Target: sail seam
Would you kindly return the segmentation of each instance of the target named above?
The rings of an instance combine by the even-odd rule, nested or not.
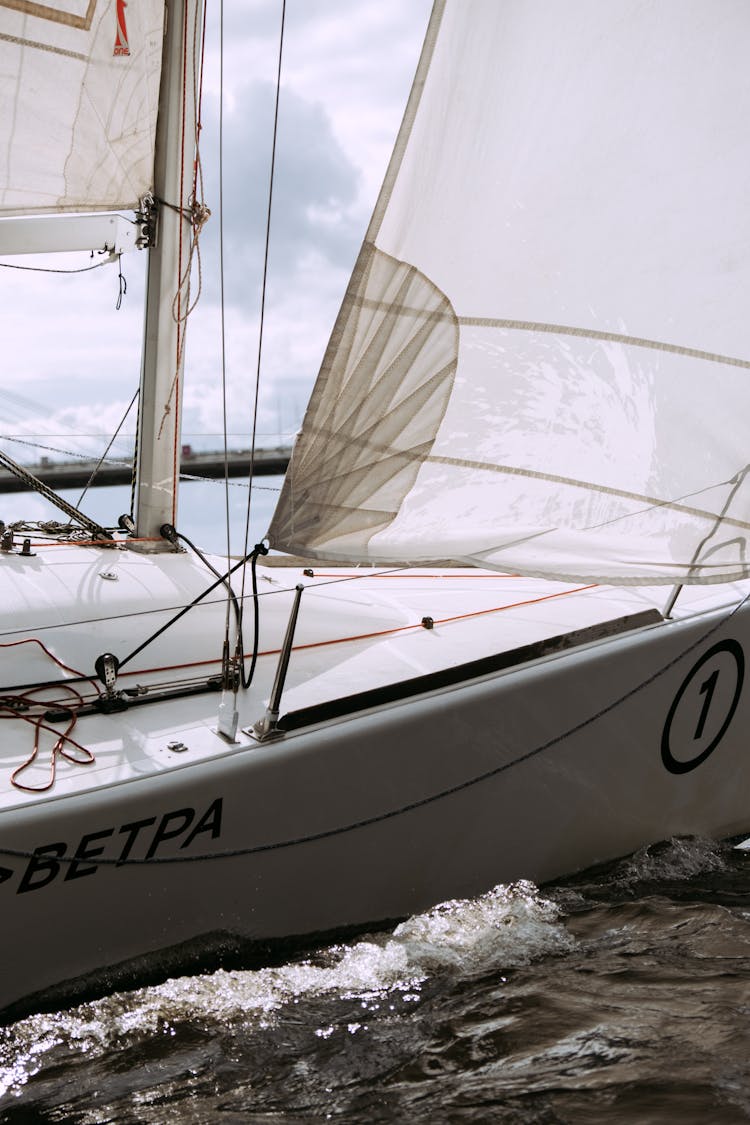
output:
[[[357,307],[377,311],[387,311],[402,316],[410,316],[415,318],[456,320],[461,327],[491,327],[530,332],[541,332],[624,344],[742,368],[750,370],[750,361],[735,357],[656,340],[600,330],[541,322],[482,317],[460,316],[453,311],[449,313],[434,309],[428,310],[394,302],[384,303],[368,297],[361,296],[350,298],[351,304]]]
[[[5,42],[24,47],[29,47],[70,58],[80,61],[87,62],[88,58],[85,54],[23,38],[0,33],[0,40]]]
[[[541,332],[599,340],[650,349],[743,368],[750,369],[750,361],[680,345],[655,340],[599,330],[582,328],[572,326],[491,318],[457,316],[461,326],[494,327],[533,332]]]
[[[702,518],[716,518],[714,513],[673,500],[656,498],[632,491],[544,472],[524,468],[450,457],[442,455],[427,455],[428,462],[514,475],[556,483],[631,500],[646,504],[650,508],[666,508]],[[735,518],[727,517],[724,522],[745,529],[750,529],[750,523]]]
[[[645,504],[650,508],[665,508],[701,518],[715,518],[715,513],[674,500],[657,498],[636,492],[550,473],[546,473],[526,468],[433,454],[427,454],[407,448],[397,449],[384,447],[350,434],[344,439],[337,431],[324,427],[310,427],[307,432],[332,443],[338,442],[365,448],[376,454],[387,454],[393,457],[425,463],[441,464],[463,468],[525,477],[578,488],[631,500]],[[750,522],[727,516],[723,522],[750,531]],[[719,482],[714,488],[728,482]]]
[[[90,0],[84,17],[61,9],[38,3],[33,0],[0,0],[0,6],[21,12],[27,15],[72,27],[78,30],[89,30],[92,22],[97,0]]]

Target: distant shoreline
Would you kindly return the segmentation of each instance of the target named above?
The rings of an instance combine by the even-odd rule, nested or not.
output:
[[[94,459],[71,462],[53,462],[43,458],[41,463],[22,466],[45,484],[55,489],[90,486],[95,487],[132,483],[132,465],[125,463],[102,463],[91,481],[98,462]],[[222,451],[205,453],[190,451],[181,458],[180,475],[186,477],[224,478],[225,470],[229,477],[249,476],[251,467],[251,455],[249,451],[231,451],[225,456]],[[253,461],[253,474],[259,476],[283,474],[287,470],[292,448],[284,447],[273,449],[256,449]],[[31,491],[25,482],[4,469],[0,469],[0,493],[26,491]]]

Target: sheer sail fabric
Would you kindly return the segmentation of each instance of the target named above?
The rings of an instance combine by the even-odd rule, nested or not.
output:
[[[394,155],[307,412],[268,538],[278,550],[355,562],[413,562],[444,558],[552,578],[620,583],[716,582],[748,575],[750,424],[750,218],[746,124],[750,117],[750,8],[744,0],[567,0],[448,0],[436,3]]]
[[[163,0],[142,0],[127,4],[122,0],[0,0],[0,154],[0,216],[53,212],[133,209],[152,185],[164,8]]]

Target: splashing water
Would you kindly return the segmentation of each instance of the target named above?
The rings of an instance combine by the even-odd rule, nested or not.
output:
[[[349,1125],[389,1125],[393,1122],[522,1125],[619,1125],[624,1122],[734,1125],[750,1118],[750,853],[708,841],[679,839],[644,849],[634,856],[539,891],[528,882],[499,887],[476,900],[447,902],[384,933],[326,947],[280,966],[250,971],[221,971],[125,993],[50,1015],[34,1016],[0,1032],[0,1125],[64,1122],[68,1125],[180,1125],[274,1121],[297,1125],[336,1120]]]
[[[329,947],[312,959],[254,971],[219,970],[209,975],[172,979],[156,987],[121,993],[62,1012],[32,1016],[0,1031],[0,1094],[19,1091],[53,1053],[104,1054],[115,1046],[152,1036],[172,1034],[179,1023],[202,1021],[224,1025],[253,1023],[259,1029],[267,1028],[283,1008],[330,994],[358,1002],[371,1013],[391,996],[415,1004],[425,983],[437,973],[470,975],[527,963],[533,959],[569,948],[572,941],[557,920],[558,909],[527,881],[508,886],[500,886],[477,899],[448,901],[397,926],[393,933]],[[328,1037],[334,1028],[329,1024],[322,1032]]]

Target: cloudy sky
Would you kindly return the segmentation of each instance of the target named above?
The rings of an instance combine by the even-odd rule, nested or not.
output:
[[[430,0],[288,0],[259,417],[260,443],[275,443],[277,432],[290,437],[298,425],[385,169],[415,68],[429,14]],[[0,435],[24,436],[56,449],[98,452],[117,426],[138,384],[144,268],[140,253],[122,259],[128,294],[117,312],[118,278],[113,266],[73,275],[47,275],[0,268],[3,315],[3,361],[0,376]],[[227,351],[231,445],[246,446],[252,421],[261,269],[281,0],[238,0],[225,14],[224,197]],[[203,296],[188,328],[184,439],[203,449],[221,446],[220,353],[217,271],[218,199],[217,163],[218,77],[217,9],[209,0],[209,38],[204,96],[202,149],[206,201],[214,216],[202,234]],[[20,459],[35,460],[40,451],[4,440],[1,447]],[[87,257],[55,260],[66,268],[89,265]]]

